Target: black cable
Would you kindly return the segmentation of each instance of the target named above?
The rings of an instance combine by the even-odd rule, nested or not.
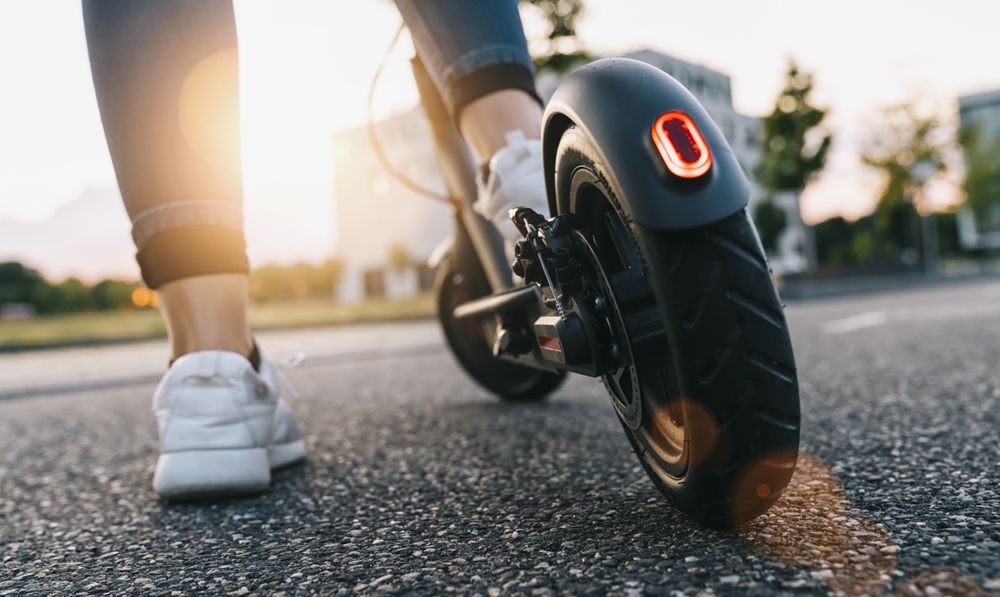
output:
[[[439,202],[445,203],[452,206],[456,205],[456,200],[449,196],[435,191],[415,182],[394,166],[385,151],[378,137],[373,116],[373,102],[378,82],[385,67],[406,25],[401,23],[390,43],[382,60],[375,72],[371,83],[368,98],[368,119],[367,126],[370,140],[376,155],[379,161],[389,174],[401,184],[413,192]]]

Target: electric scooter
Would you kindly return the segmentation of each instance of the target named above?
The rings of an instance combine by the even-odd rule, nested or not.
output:
[[[659,491],[680,510],[706,526],[732,527],[767,511],[787,485],[796,465],[800,425],[798,383],[788,328],[762,245],[747,211],[750,186],[726,140],[701,104],[676,80],[654,67],[629,59],[603,59],[579,68],[560,85],[545,109],[542,144],[550,218],[523,208],[509,214],[523,236],[514,248],[515,262],[508,264],[499,231],[472,208],[476,199],[475,164],[422,64],[414,58],[413,69],[455,215],[453,243],[437,264],[435,289],[437,314],[454,357],[471,378],[507,401],[538,400],[556,390],[568,372],[600,379],[640,462]]]

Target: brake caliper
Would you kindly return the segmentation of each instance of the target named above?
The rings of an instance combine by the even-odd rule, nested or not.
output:
[[[565,369],[591,376],[601,376],[615,365],[615,338],[608,320],[599,312],[602,298],[599,286],[594,279],[588,262],[581,254],[582,228],[577,225],[572,215],[562,215],[548,220],[529,208],[511,209],[510,217],[524,236],[515,246],[515,260],[512,266],[513,272],[530,284],[538,284],[543,290],[544,302],[550,313],[544,313],[533,322],[533,330],[542,358]]]

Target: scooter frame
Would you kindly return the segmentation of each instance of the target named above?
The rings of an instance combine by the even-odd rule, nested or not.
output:
[[[492,293],[456,307],[454,318],[477,320],[495,357],[538,369],[570,371],[599,378],[620,360],[622,344],[631,340],[614,321],[623,315],[601,309],[600,282],[603,274],[587,267],[589,248],[585,231],[572,232],[575,223],[571,215],[558,215],[551,221],[525,209],[512,216],[526,239],[516,244],[514,266],[529,283],[515,286],[506,258],[502,239],[494,225],[472,209],[477,197],[475,164],[438,91],[418,57],[412,60],[413,73],[430,126],[440,170],[456,211],[456,238],[468,238]],[[675,230],[705,226],[746,208],[750,186],[725,138],[698,101],[680,83],[651,66],[629,59],[604,59],[578,69],[559,88],[545,110],[542,145],[545,173],[553,173],[560,136],[572,125],[594,140],[627,197],[643,199],[631,205],[637,223],[654,229]],[[699,136],[710,160],[697,177],[687,178],[671,174],[666,158],[656,154],[656,124],[669,114],[681,114]],[[560,192],[553,177],[546,176],[550,213],[571,214],[574,206],[557,202],[572,201],[571,193]],[[570,271],[588,270],[566,283],[555,274],[560,258]],[[523,273],[527,264],[533,267],[534,276]],[[581,285],[590,293],[579,294]]]

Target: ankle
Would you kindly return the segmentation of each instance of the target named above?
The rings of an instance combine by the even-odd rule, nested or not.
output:
[[[459,117],[459,127],[480,163],[487,163],[496,152],[506,146],[508,132],[519,131],[528,139],[539,139],[543,114],[541,106],[534,97],[519,89],[505,89],[484,96],[465,106]]]
[[[253,348],[253,339],[248,320],[247,278],[242,275],[225,274],[188,278],[166,284],[158,290],[162,313],[166,322],[173,358],[175,359],[190,353],[208,350],[221,350],[249,356]]]
[[[208,336],[201,334],[190,336],[178,337],[170,335],[171,357],[171,362],[191,353],[213,350],[232,352],[250,358],[256,348],[248,328],[245,334],[238,337],[230,337]]]

